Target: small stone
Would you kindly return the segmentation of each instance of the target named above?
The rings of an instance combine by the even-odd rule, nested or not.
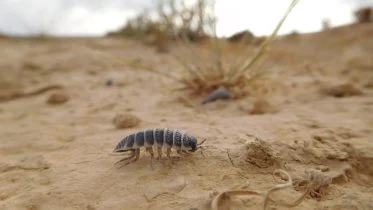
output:
[[[51,94],[47,100],[47,103],[53,105],[62,104],[68,101],[69,100],[69,96],[67,94],[60,92],[55,93]]]
[[[39,155],[37,156],[27,156],[20,161],[19,164],[19,168],[24,169],[32,170],[39,169],[49,169],[50,167],[50,163],[45,160],[43,156]]]
[[[75,140],[75,137],[73,136],[62,136],[58,137],[58,140],[65,143],[71,142]]]
[[[251,109],[250,114],[256,115],[259,114],[274,113],[276,112],[276,108],[272,105],[266,100],[262,99],[255,101],[252,110]]]
[[[141,121],[136,115],[129,113],[125,113],[123,114],[118,114],[114,117],[113,122],[113,123],[117,129],[128,128],[130,128],[135,127],[139,125]]]
[[[87,210],[95,210],[96,208],[92,205],[87,205]]]
[[[43,178],[39,181],[40,185],[49,185],[51,183],[49,179],[47,178]]]
[[[320,170],[322,172],[326,172],[330,170],[331,169],[327,166],[321,165],[319,166],[317,166],[316,169]]]
[[[108,86],[112,86],[113,84],[113,80],[111,79],[107,79],[105,85]]]
[[[232,42],[236,42],[240,41],[244,39],[247,39],[243,41],[246,41],[247,43],[251,43],[255,37],[254,36],[250,31],[246,30],[242,31],[241,31],[235,34],[228,38],[229,41]]]
[[[334,86],[328,88],[322,89],[322,92],[327,95],[333,96],[339,98],[344,97],[348,97],[352,96],[361,95],[363,94],[361,90],[357,88],[353,85],[349,83],[345,83],[347,84],[343,84]]]

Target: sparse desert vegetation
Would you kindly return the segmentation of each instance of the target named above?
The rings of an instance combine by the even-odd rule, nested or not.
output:
[[[291,4],[271,36],[259,38],[248,29],[229,37],[216,37],[214,30],[214,14],[209,11],[212,5],[200,0],[191,5],[176,4],[173,12],[163,14],[162,9],[172,6],[172,1],[160,1],[157,13],[163,15],[161,19],[146,19],[146,13],[141,14],[122,29],[100,38],[63,38],[51,37],[47,39],[0,37],[0,204],[0,209],[186,209],[211,210],[236,209],[373,209],[373,171],[371,166],[373,162],[373,114],[373,21],[368,21],[366,9],[360,10],[355,23],[307,34],[298,33],[276,36],[277,31],[286,17],[296,6],[296,0]],[[164,157],[150,165],[150,155],[142,150],[139,161],[118,169],[114,165],[122,156],[111,155],[115,145],[125,136],[143,129],[165,127],[181,129],[194,134],[200,143],[204,138],[203,153],[199,151],[174,161]],[[184,23],[176,27],[169,21],[184,15]]]
[[[181,76],[175,76],[173,72],[165,73],[160,74],[168,78],[177,80],[185,86],[181,89],[192,91],[192,93],[205,94],[222,87],[231,91],[235,98],[245,96],[253,88],[248,85],[263,76],[266,72],[262,69],[253,69],[253,67],[265,53],[268,47],[276,36],[279,30],[289,14],[299,1],[293,0],[275,28],[270,36],[261,41],[259,46],[251,56],[247,54],[248,43],[254,39],[253,35],[246,31],[240,32],[227,39],[232,42],[240,41],[235,51],[230,51],[230,55],[224,55],[224,47],[226,40],[218,37],[216,33],[216,18],[214,12],[214,2],[208,6],[205,0],[198,0],[191,6],[187,7],[185,3],[178,7],[175,2],[184,2],[182,1],[160,1],[157,13],[159,18],[154,21],[150,19],[149,14],[141,14],[132,20],[122,29],[116,32],[109,33],[109,35],[121,35],[127,37],[133,37],[148,40],[148,37],[155,37],[151,42],[157,46],[158,51],[164,52],[166,43],[172,42],[176,42],[178,47],[170,53],[182,67]],[[203,48],[196,46],[195,42],[202,39],[208,39],[209,45]],[[146,67],[146,69],[159,73],[158,69]],[[164,12],[167,9],[172,11],[168,13]],[[181,24],[177,25],[178,19]]]

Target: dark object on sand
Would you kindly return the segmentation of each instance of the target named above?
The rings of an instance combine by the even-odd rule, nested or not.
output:
[[[352,84],[348,83],[344,83],[344,84],[337,85],[321,89],[322,93],[328,95],[333,96],[338,98],[355,96],[364,94],[363,93],[363,92]]]
[[[354,13],[357,23],[362,24],[360,23],[365,23],[372,22],[373,20],[373,7],[364,7],[357,9]]]
[[[217,100],[224,99],[228,99],[232,97],[231,93],[226,89],[224,88],[220,88],[218,89],[213,91],[209,94],[208,95],[202,103],[202,104],[206,104]]]
[[[52,93],[48,98],[46,102],[49,104],[54,105],[62,104],[67,102],[69,100],[69,96],[65,93],[61,92],[54,92],[56,93]]]
[[[249,42],[253,41],[254,37],[255,38],[253,34],[250,31],[246,30],[245,31],[241,31],[235,34],[228,38],[229,41],[232,42],[237,42],[243,40],[245,37],[246,39],[246,41]]]
[[[107,79],[105,85],[108,86],[112,86],[113,84],[113,80],[111,79]]]

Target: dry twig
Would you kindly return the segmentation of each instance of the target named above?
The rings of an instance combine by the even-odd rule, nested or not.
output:
[[[310,182],[305,190],[301,196],[292,202],[285,201],[281,200],[274,200],[271,196],[274,192],[282,190],[289,187],[293,186],[293,182],[290,175],[284,170],[277,169],[273,173],[276,174],[282,173],[282,174],[286,175],[288,181],[283,184],[278,184],[273,187],[267,191],[263,192],[251,190],[230,190],[220,193],[212,200],[211,205],[211,210],[219,210],[219,207],[223,205],[224,201],[229,200],[233,196],[243,196],[254,195],[263,196],[263,210],[266,210],[269,204],[271,203],[283,206],[290,208],[290,207],[294,207],[300,204],[303,200],[310,192],[314,186],[318,184],[319,180],[314,178],[312,175],[310,178]]]

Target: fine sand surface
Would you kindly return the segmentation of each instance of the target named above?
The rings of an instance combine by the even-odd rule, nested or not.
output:
[[[171,71],[181,67],[167,54],[161,54],[139,43],[128,40],[103,38],[32,40],[23,40],[0,38],[0,210],[30,209],[34,210],[79,209],[95,210],[136,209],[157,209],[170,210],[209,209],[210,202],[217,193],[224,190],[245,189],[264,191],[285,180],[271,174],[275,169],[280,168],[287,171],[294,180],[294,187],[275,193],[274,198],[291,201],[300,196],[311,174],[320,178],[320,182],[296,209],[369,210],[373,207],[373,24],[362,24],[333,29],[319,33],[299,35],[294,34],[281,38],[274,43],[258,67],[272,70],[271,78],[262,89],[261,94],[252,94],[236,100],[219,101],[201,106],[202,96],[190,96],[183,92],[172,90],[181,87],[177,82],[141,69],[135,69],[109,58],[106,54],[116,55],[127,61],[135,60],[157,67],[163,71]],[[208,141],[204,143],[204,156],[198,151],[194,155],[170,162],[164,155],[162,160],[155,160],[153,170],[150,166],[150,155],[142,151],[139,161],[118,169],[113,164],[122,157],[110,155],[116,145],[123,137],[142,128],[167,127],[182,129]],[[261,209],[262,197],[243,197],[232,199],[231,209]],[[133,127],[119,129],[112,123],[116,115],[129,115],[139,117],[139,124],[132,120]],[[274,209],[288,209],[271,204]],[[113,85],[105,85],[110,78]],[[102,54],[88,49],[100,50]]]

